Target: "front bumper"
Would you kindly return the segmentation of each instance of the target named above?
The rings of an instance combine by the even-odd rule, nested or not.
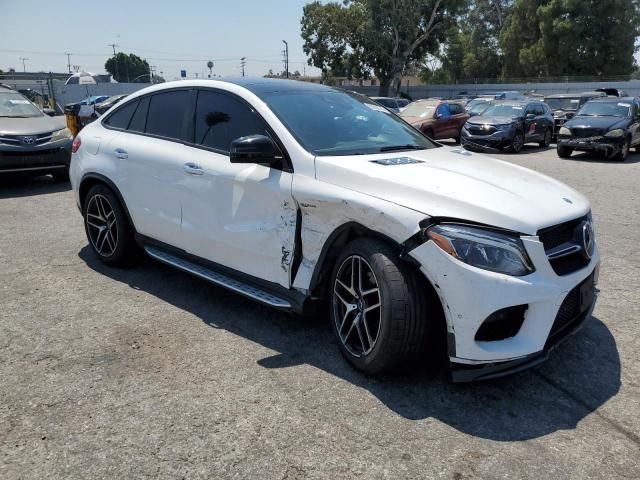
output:
[[[46,173],[69,168],[70,162],[72,139],[66,139],[30,147],[0,144],[0,173]]]
[[[464,126],[461,133],[461,145],[471,149],[485,150],[488,149],[501,150],[510,145],[511,145],[516,130],[512,128],[505,130],[500,130],[488,135],[481,135],[471,134]]]
[[[557,146],[570,148],[577,151],[598,152],[604,153],[608,156],[612,156],[616,154],[621,150],[624,141],[624,137],[616,138],[608,138],[603,136],[584,138],[562,136],[558,136],[557,141]]]
[[[408,253],[421,265],[421,269],[434,287],[440,298],[446,319],[449,339],[449,355],[454,381],[468,381],[505,375],[529,368],[545,360],[550,350],[562,340],[579,328],[588,317],[596,297],[580,313],[579,318],[570,318],[559,330],[557,320],[562,314],[563,304],[579,285],[591,278],[595,284],[599,262],[597,246],[591,259],[585,267],[566,275],[557,275],[548,260],[543,245],[536,236],[522,237],[523,243],[537,271],[526,276],[516,277],[482,270],[463,263],[444,252],[430,240]],[[526,304],[524,319],[516,334],[508,338],[488,341],[475,339],[479,329],[490,316],[499,310]]]

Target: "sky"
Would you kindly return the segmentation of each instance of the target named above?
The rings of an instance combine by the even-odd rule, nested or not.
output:
[[[86,1],[68,0],[0,0],[0,69],[8,71],[10,67],[22,72],[24,57],[27,71],[68,72],[66,52],[71,52],[71,65],[79,65],[81,70],[105,74],[104,63],[114,53],[110,44],[117,44],[116,50],[135,54],[148,60],[158,74],[169,80],[179,77],[181,68],[187,70],[188,77],[208,75],[207,60],[214,61],[213,75],[241,75],[240,58],[246,57],[245,73],[249,76],[262,76],[272,69],[277,72],[284,69],[282,61],[283,40],[289,41],[289,68],[292,73],[297,70],[308,75],[318,75],[320,70],[307,66],[300,34],[300,22],[303,6],[311,0],[184,0],[176,1],[120,0]]]

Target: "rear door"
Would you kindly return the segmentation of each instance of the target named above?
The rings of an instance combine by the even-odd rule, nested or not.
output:
[[[183,179],[182,168],[186,155],[184,143],[191,91],[186,88],[159,92],[141,99],[126,132],[116,142],[112,142],[113,154],[119,158],[118,184],[124,197],[138,233],[142,234],[182,249],[180,197],[181,183]]]
[[[524,113],[524,125],[525,143],[533,141],[537,141],[539,138],[538,126],[539,122],[539,113],[535,103],[531,103],[526,106]]]
[[[632,136],[632,145],[636,146],[640,145],[640,99],[636,99],[633,103],[632,110],[632,115],[633,115],[631,127],[630,128]]]

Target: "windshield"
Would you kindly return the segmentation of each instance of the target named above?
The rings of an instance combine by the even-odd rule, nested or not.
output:
[[[552,110],[577,110],[579,103],[579,97],[571,98],[568,97],[564,98],[545,98],[545,101]]]
[[[436,105],[421,103],[423,102],[414,102],[406,107],[400,114],[403,117],[410,117],[431,118],[433,117],[436,109]]]
[[[348,92],[332,91],[310,91],[292,92],[267,93],[263,98],[272,110],[287,127],[305,149],[319,156],[369,154],[382,152],[432,148],[436,145],[398,117],[381,106],[363,96]]]
[[[467,103],[465,108],[469,111],[477,105],[484,104],[488,104],[489,100],[490,99],[482,98],[478,98],[472,100]]]
[[[497,105],[492,105],[486,110],[481,114],[484,116],[507,117],[513,118],[521,116],[523,112],[523,106],[519,105],[514,105],[501,104]]]
[[[39,117],[43,115],[41,111],[32,103],[20,94],[13,92],[2,92],[0,95],[0,117],[19,118]]]
[[[480,102],[473,105],[469,110],[468,108],[469,113],[476,115],[482,114],[487,108],[491,106],[491,102]]]
[[[593,102],[589,101],[583,106],[578,113],[578,115],[587,116],[608,116],[625,117],[629,116],[631,105],[630,103],[613,101],[611,102],[607,102],[597,101]]]

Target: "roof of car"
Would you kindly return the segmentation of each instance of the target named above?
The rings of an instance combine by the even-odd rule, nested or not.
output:
[[[543,101],[541,98],[540,100],[534,99],[506,99],[502,100],[495,100],[496,105],[513,105],[522,106],[532,102],[538,103],[542,103]]]
[[[270,78],[253,77],[230,77],[226,78],[216,79],[219,81],[235,84],[244,88],[259,96],[259,94],[288,91],[334,91],[334,88],[319,84],[294,80],[290,80]]]
[[[624,97],[613,97],[608,96],[604,97],[596,98],[589,101],[592,102],[632,102],[638,98],[634,97],[630,97],[632,96]]]
[[[591,91],[586,91],[588,92],[583,92],[565,93],[546,95],[545,98],[572,98],[586,96],[596,96],[594,97],[602,96],[603,92]]]

